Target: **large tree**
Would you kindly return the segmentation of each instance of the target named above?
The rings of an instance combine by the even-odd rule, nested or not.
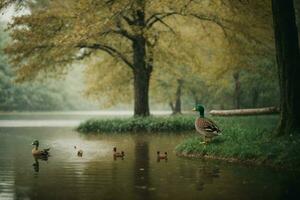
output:
[[[273,16],[274,22],[274,26],[276,49],[277,63],[278,67],[279,79],[281,104],[280,109],[280,125],[278,130],[280,135],[291,134],[295,132],[295,131],[299,132],[300,128],[300,81],[299,77],[300,73],[300,65],[299,54],[298,37],[297,28],[295,20],[295,13],[294,9],[293,0],[272,0]]]
[[[129,67],[133,74],[134,102],[134,114],[137,116],[149,116],[149,101],[148,95],[150,78],[153,68],[153,49],[159,37],[160,30],[156,29],[158,23],[163,26],[168,30],[172,32],[172,28],[164,21],[171,16],[188,16],[214,23],[223,28],[221,23],[214,13],[217,3],[208,4],[196,1],[171,1],[127,0],[109,0],[105,1],[93,0],[67,0],[63,1],[57,0],[52,1],[47,1],[39,7],[31,3],[32,8],[29,14],[24,16],[16,17],[11,27],[13,41],[7,49],[7,53],[11,55],[14,66],[16,66],[21,81],[33,78],[44,71],[47,75],[51,72],[65,72],[68,65],[73,63],[80,59],[95,55],[95,51],[103,51],[124,64],[124,66]]]

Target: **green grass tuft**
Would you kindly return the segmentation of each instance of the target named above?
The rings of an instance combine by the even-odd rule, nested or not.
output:
[[[136,117],[116,119],[92,119],[85,122],[81,124],[77,129],[77,131],[85,133],[110,133],[112,132],[116,133],[125,132],[180,132],[185,131],[194,130],[194,124],[195,116],[185,116],[176,116],[154,117],[145,117],[147,118],[140,117]]]

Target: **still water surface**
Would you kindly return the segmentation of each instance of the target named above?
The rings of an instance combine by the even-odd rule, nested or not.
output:
[[[175,154],[174,147],[187,137],[191,137],[194,133],[179,134],[173,135],[169,134],[99,135],[82,135],[74,131],[72,127],[29,127],[26,123],[26,117],[22,116],[23,121],[19,127],[0,127],[0,199],[32,199],[41,200],[68,199],[72,200],[81,199],[133,199],[185,199],[299,199],[299,189],[300,183],[298,174],[290,172],[272,170],[260,167],[249,167],[213,161],[206,161],[195,159],[178,158]],[[39,139],[41,147],[51,147],[51,157],[46,161],[34,159],[31,154],[31,142],[35,139]],[[126,156],[124,160],[113,160],[112,149],[115,145],[120,150],[124,150]],[[156,150],[169,152],[168,162],[163,161],[157,162],[156,157]],[[83,150],[83,157],[77,157],[74,145]],[[60,116],[53,116],[48,120],[59,119],[65,119]],[[9,119],[13,123],[14,119]]]

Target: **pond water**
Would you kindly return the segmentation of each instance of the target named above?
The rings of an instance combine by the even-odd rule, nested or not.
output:
[[[63,127],[65,116],[58,115],[49,117],[48,121],[53,123],[51,127],[41,126],[34,126],[34,120],[41,120],[40,118],[28,117],[23,116],[19,117],[15,115],[18,120],[1,116],[0,124],[6,124],[8,119],[11,124],[19,123],[17,127],[9,126],[0,128],[0,199],[35,199],[39,200],[68,199],[72,200],[81,199],[167,199],[280,199],[299,199],[299,176],[293,172],[277,171],[261,167],[251,167],[214,161],[207,161],[196,159],[190,159],[177,157],[174,152],[174,147],[187,137],[191,137],[195,133],[177,134],[146,134],[90,135],[83,135],[74,131],[69,123]],[[31,154],[32,144],[33,139],[39,139],[41,147],[51,147],[51,155],[47,161],[35,160]],[[125,151],[125,158],[114,160],[112,150],[114,146]],[[157,150],[168,153],[168,161],[157,162],[156,155]],[[83,156],[78,158],[75,146],[83,150]],[[75,119],[80,121],[87,116]],[[59,125],[55,127],[54,119]],[[47,122],[45,115],[42,121]]]

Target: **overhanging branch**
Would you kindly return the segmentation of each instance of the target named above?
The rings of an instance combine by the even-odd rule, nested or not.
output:
[[[125,55],[124,55],[120,52],[114,48],[107,45],[99,44],[80,44],[76,46],[80,48],[86,48],[98,50],[101,50],[107,53],[113,57],[117,58],[121,60],[131,68],[133,69],[134,67],[132,63],[127,59]]]
[[[149,17],[146,21],[147,30],[148,29],[149,29],[157,22],[163,22],[162,20],[167,17],[177,15],[182,16],[186,16],[184,17],[190,16],[204,21],[208,21],[213,23],[219,26],[222,30],[225,36],[227,35],[226,30],[227,28],[218,17],[214,16],[210,16],[201,14],[188,13],[180,12],[168,12],[166,13],[156,13]]]
[[[179,15],[181,13],[177,12],[169,12],[167,13],[156,13],[149,17],[146,21],[146,25],[147,29],[150,29],[154,24],[160,20],[165,19],[163,18],[173,15],[177,15],[175,14]]]
[[[133,35],[132,35],[127,31],[123,29],[113,30],[115,29],[111,29],[106,31],[105,31],[100,34],[102,35],[106,35],[110,33],[117,34],[125,37],[130,40],[133,40],[134,39]]]

